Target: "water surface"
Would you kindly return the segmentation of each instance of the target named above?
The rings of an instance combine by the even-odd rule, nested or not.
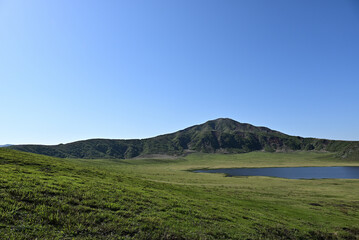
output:
[[[256,168],[232,168],[214,169],[210,169],[196,170],[193,172],[202,173],[223,173],[229,176],[260,176],[277,177],[291,179],[324,179],[328,178],[335,179],[359,179],[359,167],[353,166],[355,167],[296,167]]]

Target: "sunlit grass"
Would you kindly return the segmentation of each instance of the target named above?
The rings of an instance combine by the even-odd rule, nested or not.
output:
[[[262,238],[281,239],[357,239],[359,232],[359,190],[359,180],[342,179],[302,180],[293,180],[264,177],[225,177],[221,174],[194,173],[187,170],[205,168],[281,166],[359,166],[359,162],[338,160],[333,154],[312,152],[274,153],[257,152],[233,155],[191,154],[184,158],[167,160],[163,159],[101,160],[69,159],[59,159],[5,149],[0,149],[0,235],[5,239],[133,239],[257,239]]]

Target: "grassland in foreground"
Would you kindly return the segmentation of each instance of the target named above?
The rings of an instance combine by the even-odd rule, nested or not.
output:
[[[277,153],[255,152],[235,155],[191,154],[184,158],[168,160],[162,159],[101,160],[81,159],[60,159],[6,149],[0,149],[0,235],[4,239],[175,239],[359,239],[359,180],[337,180],[333,179],[311,180],[293,180],[264,177],[226,177],[220,174],[193,173],[187,170],[205,168],[291,166],[359,166],[359,161],[345,161],[335,158],[333,154],[309,152]]]

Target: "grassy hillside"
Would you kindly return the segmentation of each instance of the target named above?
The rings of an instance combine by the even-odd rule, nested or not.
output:
[[[359,192],[352,189],[359,189],[359,180],[291,180],[263,177],[248,177],[232,178],[217,174],[202,174],[193,173],[187,170],[202,168],[272,166],[312,166],[359,165],[358,161],[338,160],[333,154],[308,152],[276,153],[254,152],[246,154],[192,154],[184,158],[168,160],[164,159],[133,159],[129,160],[109,159],[62,159],[4,149],[0,149],[0,235],[4,239],[159,239],[359,239]]]
[[[184,154],[189,151],[193,151],[207,153],[243,153],[261,150],[269,152],[295,150],[312,150],[337,152],[339,157],[346,158],[356,158],[359,154],[359,142],[339,141],[309,138],[304,138],[291,136],[263,127],[256,127],[249,124],[240,123],[230,119],[220,119],[209,121],[200,125],[193,126],[177,132],[146,139],[138,140],[124,140],[94,139],[65,144],[51,146],[39,145],[22,145],[10,146],[12,149],[29,152],[64,158],[130,158],[152,154],[159,154],[179,156]]]

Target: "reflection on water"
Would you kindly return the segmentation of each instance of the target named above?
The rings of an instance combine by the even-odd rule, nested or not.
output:
[[[280,167],[276,168],[234,168],[202,170],[196,170],[193,172],[202,173],[223,173],[229,176],[262,176],[277,177],[291,179],[321,179],[325,178],[340,179],[359,179],[359,167]]]

